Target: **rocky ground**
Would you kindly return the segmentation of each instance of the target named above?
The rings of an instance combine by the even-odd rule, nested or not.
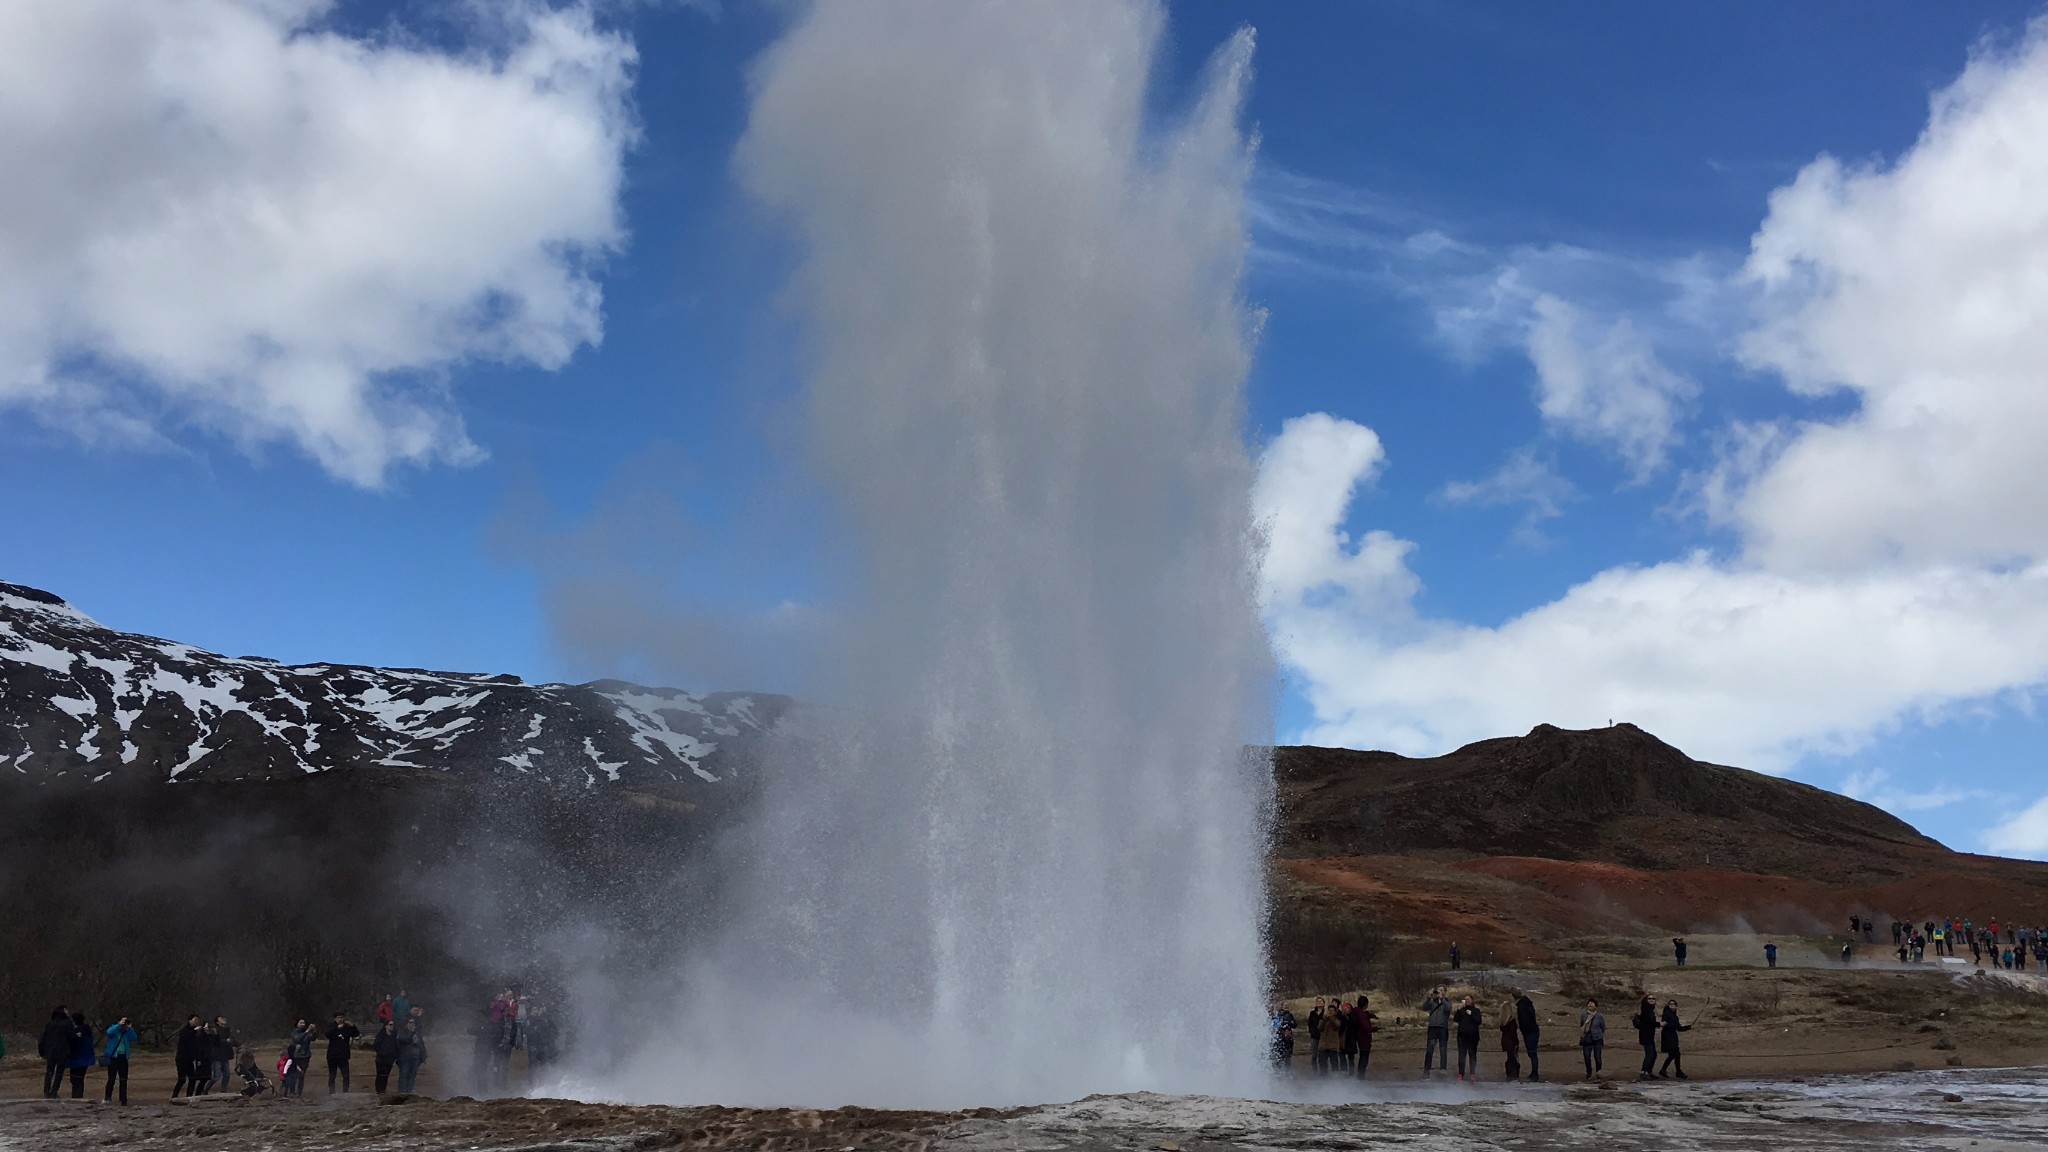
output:
[[[1273,1101],[1127,1095],[1017,1109],[961,1112],[643,1107],[549,1099],[476,1100],[450,1095],[469,1082],[462,1043],[438,1043],[417,1096],[327,1095],[317,1070],[306,1098],[166,1100],[172,1077],[163,1053],[138,1056],[128,1109],[100,1104],[96,1077],[85,1101],[43,1101],[37,1094],[39,1063],[14,1057],[0,1064],[0,1152],[104,1146],[128,1150],[498,1150],[512,1152],[671,1148],[850,1149],[1123,1149],[1180,1152],[1297,1148],[1520,1149],[2008,1149],[2048,1147],[2048,978],[1956,967],[1861,965],[1844,970],[1823,941],[1781,936],[1779,969],[1758,965],[1761,936],[1694,936],[1686,969],[1671,964],[1664,941],[1598,937],[1554,940],[1555,962],[1538,968],[1468,968],[1453,977],[1452,994],[1473,993],[1493,1022],[1513,985],[1531,988],[1544,1023],[1544,1084],[1502,1082],[1502,1058],[1490,1028],[1478,1082],[1421,1078],[1422,1025],[1409,994],[1369,989],[1383,1024],[1368,1079],[1313,1076],[1304,1057],[1269,1086]],[[1695,1030],[1685,1035],[1689,1081],[1634,1082],[1639,1053],[1625,1019],[1640,992],[1677,1000]],[[1587,1082],[1574,1041],[1577,1008],[1590,994],[1611,1014],[1605,1076]],[[516,1063],[512,1091],[532,1090]],[[364,1053],[358,1088],[370,1077]]]
[[[1331,1103],[1140,1095],[1103,1097],[1033,1108],[946,1113],[837,1110],[632,1107],[545,1099],[484,1101],[354,1095],[287,1101],[205,1097],[194,1103],[152,1103],[121,1110],[90,1102],[19,1100],[0,1104],[0,1150],[104,1147],[262,1152],[490,1149],[496,1152],[584,1152],[679,1149],[944,1149],[1060,1152],[1070,1149],[1152,1149],[1160,1152],[1401,1147],[1420,1152],[1484,1149],[1829,1149],[2004,1152],[2048,1146],[2048,1073],[2038,1070],[1950,1070],[1855,1077],[1637,1086],[1384,1086],[1363,1102]]]

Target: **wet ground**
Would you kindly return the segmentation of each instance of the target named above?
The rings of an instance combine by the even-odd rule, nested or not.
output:
[[[1104,1097],[1024,1109],[960,1112],[636,1107],[554,1100],[436,1100],[358,1095],[288,1101],[214,1098],[116,1108],[92,1102],[21,1100],[0,1103],[0,1148],[6,1151],[89,1148],[323,1152],[350,1150],[569,1152],[717,1148],[848,1150],[952,1149],[1027,1152],[1095,1149],[1213,1152],[1236,1150],[1404,1148],[1418,1152],[1472,1152],[1476,1149],[1669,1150],[1829,1149],[2003,1152],[2048,1147],[2048,1069],[1953,1070],[1763,1082],[1462,1086],[1446,1084],[1393,1087],[1374,1102],[1333,1104],[1143,1095]]]

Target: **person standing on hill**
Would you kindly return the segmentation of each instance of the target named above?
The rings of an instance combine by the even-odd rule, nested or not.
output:
[[[337,1075],[344,1095],[350,1091],[350,1072],[351,1042],[360,1036],[360,1030],[345,1018],[343,1013],[337,1012],[325,1032],[328,1047],[326,1060],[329,1073],[328,1092],[330,1096],[334,1094]]]
[[[1529,1081],[1541,1081],[1539,1048],[1540,1034],[1540,1024],[1534,1004],[1525,992],[1517,990],[1513,995],[1519,1030],[1529,1059]]]
[[[54,1009],[39,1038],[38,1052],[46,1064],[42,1095],[47,1098],[57,1098],[61,1090],[70,1054],[71,1032],[70,1016],[66,1008],[61,1005]]]
[[[1464,997],[1451,1016],[1456,1032],[1458,1052],[1458,1080],[1476,1078],[1478,1073],[1478,1050],[1482,1025],[1482,1015],[1470,995]]]
[[[1682,1069],[1679,1033],[1691,1030],[1691,1026],[1681,1024],[1676,1001],[1666,1001],[1661,1018],[1661,1040],[1664,1057],[1663,1067],[1657,1073],[1658,1078],[1666,1078],[1666,1071],[1674,1072],[1677,1079],[1689,1079]]]
[[[1777,956],[1778,948],[1774,942],[1767,942],[1764,946],[1764,951],[1767,962],[1769,968],[1775,969],[1777,962]]]
[[[210,1042],[206,1036],[199,1015],[193,1013],[176,1035],[174,1046],[174,1057],[177,1075],[170,1097],[175,1099],[181,1094],[188,1096],[198,1095],[209,1077]]]
[[[1688,949],[1687,942],[1681,937],[1672,939],[1676,966],[1683,968],[1686,964]]]
[[[1373,1036],[1378,1027],[1376,1013],[1368,1011],[1369,999],[1362,993],[1358,998],[1353,1012],[1358,1040],[1358,1056],[1354,1073],[1358,1079],[1366,1079],[1372,1051]]]
[[[1588,1081],[1603,1070],[1604,1042],[1606,1022],[1603,1014],[1599,1011],[1596,1001],[1589,999],[1582,1011],[1579,1023],[1580,1034],[1579,1039]]]
[[[123,1015],[107,1029],[104,1056],[107,1071],[104,1098],[105,1103],[113,1103],[118,1082],[120,1104],[124,1106],[128,1103],[127,1095],[130,1057],[139,1038],[128,1017]]]
[[[1431,1056],[1435,1055],[1437,1071],[1447,1068],[1447,1054],[1451,1015],[1453,1006],[1445,994],[1446,988],[1439,984],[1420,1006],[1426,1017],[1426,1043],[1423,1069],[1426,1077],[1431,1070]]]
[[[1449,965],[1451,970],[1455,971],[1461,969],[1461,952],[1458,944],[1454,942],[1450,945],[1449,956]]]
[[[1656,1000],[1646,995],[1640,1002],[1638,1011],[1632,1019],[1644,1054],[1638,1080],[1649,1080],[1654,1076],[1657,1053],[1659,1025]]]
[[[1518,1026],[1512,1001],[1503,1006],[1502,1020],[1499,1026],[1500,1044],[1505,1057],[1504,1078],[1510,1081],[1519,1079],[1521,1074],[1520,1057],[1521,1046]]]

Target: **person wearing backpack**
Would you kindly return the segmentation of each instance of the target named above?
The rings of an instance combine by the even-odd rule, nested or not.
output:
[[[128,1086],[130,1057],[139,1038],[128,1017],[124,1015],[106,1030],[106,1042],[103,1052],[106,1074],[104,1102],[113,1103],[118,1082],[120,1104],[124,1106],[128,1103]]]

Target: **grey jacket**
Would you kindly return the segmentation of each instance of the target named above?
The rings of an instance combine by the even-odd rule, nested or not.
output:
[[[1448,1030],[1454,1005],[1449,999],[1432,995],[1422,1003],[1421,1010],[1428,1014],[1428,1028]]]
[[[1580,1018],[1581,1032],[1581,1045],[1604,1044],[1606,1022],[1603,1013],[1597,1012],[1588,1013],[1582,1011]]]

